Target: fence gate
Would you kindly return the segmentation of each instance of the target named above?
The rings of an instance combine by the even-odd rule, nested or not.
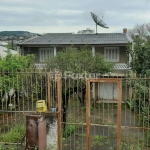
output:
[[[61,80],[57,80],[57,90],[58,102],[63,101],[61,106],[59,102],[58,111],[58,146],[59,150],[101,150],[99,149],[106,150],[119,150],[121,141],[121,107],[122,85],[122,79],[114,78],[86,79],[86,85],[85,87],[85,82],[83,83],[82,79],[76,78],[63,78],[62,76]],[[103,93],[104,89],[105,89],[105,99],[106,97],[106,93],[108,93],[108,99],[98,100],[92,98],[92,89],[94,92],[102,90],[103,91],[98,93]],[[115,95],[114,99],[110,99],[114,96],[110,96],[113,92],[109,90],[113,90],[117,91],[117,96]],[[85,92],[86,101],[84,102],[83,92]],[[118,89],[112,89],[112,84],[115,84],[114,88]],[[50,92],[52,93],[52,86]],[[102,86],[106,88],[100,88]],[[49,94],[52,95],[54,94]]]
[[[121,109],[122,89],[122,79],[114,78],[99,78],[97,79],[86,79],[86,127],[87,125],[86,132],[86,136],[87,150],[95,150],[100,149],[107,150],[118,150],[120,149],[121,139]],[[92,96],[91,89],[94,88],[93,92],[95,93],[97,90],[97,95],[100,97],[105,97],[102,99],[97,99],[99,98],[92,99]],[[115,96],[113,95],[114,91],[116,91]],[[102,94],[104,95],[98,95],[100,94],[98,93]],[[118,88],[116,89],[113,88]],[[116,95],[117,92],[117,97]]]

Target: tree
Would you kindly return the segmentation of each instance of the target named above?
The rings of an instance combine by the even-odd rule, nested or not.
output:
[[[9,92],[9,91],[13,89],[13,93],[16,93],[17,97],[16,95],[16,103],[18,102],[17,99],[19,96],[19,89],[20,91],[24,85],[24,89],[25,87],[29,81],[28,80],[28,76],[32,76],[31,75],[27,75],[23,73],[18,74],[20,73],[18,72],[25,71],[25,69],[33,68],[34,59],[34,55],[19,56],[17,55],[8,54],[5,58],[0,58],[0,88],[1,94],[0,92],[0,97],[2,101],[9,101],[5,103],[8,105],[11,99],[12,98],[8,96],[9,98],[7,99],[4,95]]]
[[[96,53],[94,57],[92,54],[91,47],[84,46],[79,49],[76,48],[72,46],[66,48],[60,52],[54,57],[50,58],[47,62],[47,66],[51,69],[58,69],[62,74],[64,76],[66,72],[74,73],[74,75],[77,73],[86,73],[87,75],[85,78],[80,79],[78,83],[75,83],[73,79],[72,81],[71,78],[73,78],[73,76],[71,77],[70,78],[65,76],[62,81],[63,87],[62,91],[63,109],[63,122],[66,122],[66,116],[68,104],[68,101],[70,97],[73,92],[77,92],[79,89],[82,94],[82,95],[81,99],[79,96],[79,99],[82,107],[84,104],[84,99],[86,91],[85,80],[86,77],[91,73],[99,73],[103,74],[112,71],[113,67],[114,64],[105,60],[103,56],[97,53]]]
[[[107,73],[111,71],[112,71],[113,67],[114,64],[110,62],[106,61],[102,55],[98,53],[96,53],[94,57],[92,54],[91,47],[84,46],[79,49],[79,50],[76,48],[72,46],[71,46],[64,49],[60,52],[54,57],[50,58],[47,62],[47,66],[52,69],[57,69],[61,71],[63,75],[66,71],[69,71],[75,73],[80,73],[84,72],[93,73],[98,73],[96,72],[103,74],[103,73]]]
[[[128,49],[127,53],[131,56],[131,61],[129,65],[132,68],[130,69],[137,73],[137,75],[142,74],[144,75],[146,72],[146,70],[150,69],[150,42],[149,40],[145,41],[143,40],[139,37],[138,36],[135,40],[133,47],[133,50],[131,44],[128,46]]]
[[[145,40],[150,39],[150,23],[144,23],[146,24],[137,25],[132,29],[129,30],[128,33],[130,37],[134,40],[136,39],[136,35],[138,35],[140,39],[144,39]]]
[[[24,56],[13,55],[9,53],[5,58],[0,58],[0,70],[5,72],[13,70],[15,72],[17,71],[18,72],[25,69],[30,68],[32,68],[34,63],[34,57],[36,56],[32,55],[28,55]]]

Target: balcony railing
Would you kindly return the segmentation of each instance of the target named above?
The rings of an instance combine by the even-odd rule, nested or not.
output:
[[[37,69],[41,69],[46,68],[46,64],[42,63],[43,64],[37,63],[34,64]]]
[[[130,69],[127,64],[123,63],[116,63],[114,67],[114,70],[126,70]],[[35,66],[37,69],[41,69],[46,68],[46,64],[42,63],[43,64],[37,63],[35,63]]]
[[[128,65],[124,63],[116,63],[114,66],[114,70],[129,70],[131,68],[129,67],[128,66]]]

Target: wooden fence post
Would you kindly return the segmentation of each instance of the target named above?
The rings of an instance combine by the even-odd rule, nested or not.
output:
[[[86,127],[87,125],[86,131],[86,135],[87,133],[86,138],[87,146],[87,150],[90,150],[91,145],[90,138],[91,138],[90,133],[91,133],[90,128],[90,80],[88,79],[86,79]]]
[[[60,78],[57,79],[57,84],[58,98],[58,150],[62,150],[62,121],[61,116],[62,112],[61,114],[62,110],[61,111],[62,107],[61,109],[62,103],[62,79]]]
[[[117,150],[120,150],[121,138],[121,108],[122,94],[122,83],[121,78],[120,81],[119,79],[117,83],[118,89],[118,101],[117,106],[118,104],[117,109]]]
[[[48,85],[48,102],[47,100],[48,105],[48,109],[50,112],[50,84],[51,86],[50,81],[50,73],[47,73],[47,77]]]

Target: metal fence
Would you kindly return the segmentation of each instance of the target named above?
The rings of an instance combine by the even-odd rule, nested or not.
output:
[[[66,79],[62,79],[65,84],[62,88],[69,87],[70,90],[70,94],[68,102],[68,107],[66,112],[67,116],[66,121],[66,128],[63,133],[63,150],[78,149],[95,150],[99,149],[108,150],[112,149],[116,150],[123,149],[127,150],[138,149],[144,150],[149,148],[150,143],[149,134],[149,114],[150,104],[149,100],[150,94],[150,85],[149,78],[145,76],[124,76],[120,77],[116,76],[115,77],[109,76],[101,76],[97,78],[87,78],[83,80],[83,78],[71,78],[66,81]],[[74,92],[71,91],[71,88],[77,86],[77,90]],[[86,94],[83,91],[86,86]],[[82,98],[84,94],[86,98]],[[87,85],[84,87],[85,83]]]
[[[100,76],[96,78],[92,78],[80,77],[73,74],[70,76],[59,75],[57,71],[49,72],[46,70],[25,70],[21,72],[14,71],[0,72],[0,87],[1,93],[0,97],[1,101],[0,106],[0,135],[10,132],[14,125],[23,124],[25,123],[25,115],[30,114],[36,111],[36,100],[45,100],[49,110],[52,108],[57,108],[58,130],[58,148],[64,150],[95,150],[100,149],[107,150],[127,150],[138,149],[142,150],[149,149],[150,143],[150,123],[149,119],[150,99],[150,77],[142,76],[137,77],[133,76],[114,77],[110,76]],[[8,141],[0,136],[0,142],[6,142]]]

